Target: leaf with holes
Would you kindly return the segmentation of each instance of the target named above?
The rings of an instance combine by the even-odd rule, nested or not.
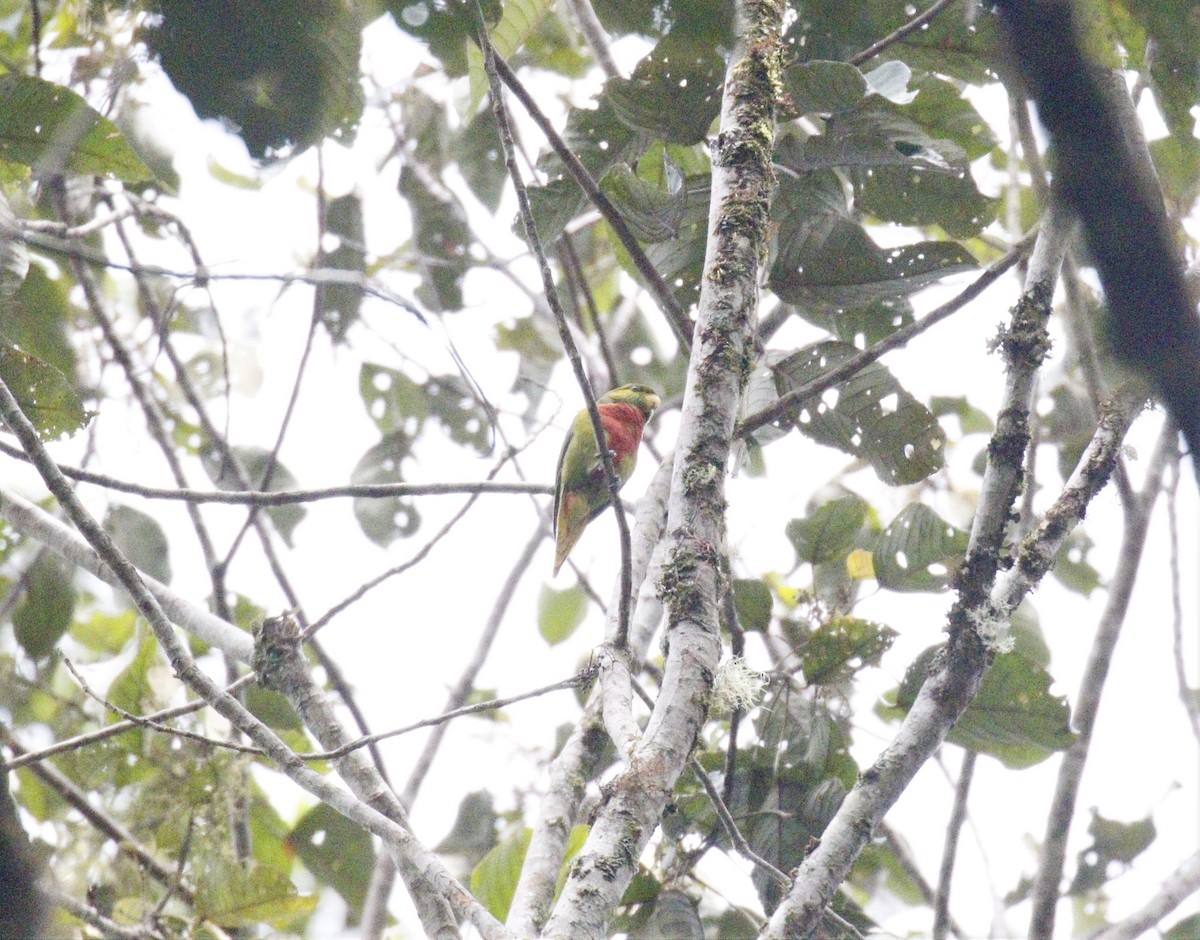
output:
[[[628,126],[669,142],[688,145],[701,142],[720,110],[721,88],[724,77],[724,61],[711,41],[699,36],[673,31],[661,40],[636,66],[628,79],[619,76],[609,79],[605,86],[605,96],[611,103],[619,119]]]
[[[22,411],[34,426],[42,440],[56,440],[73,434],[87,424],[94,413],[84,410],[71,383],[57,368],[11,344],[0,339],[0,376],[11,391]]]
[[[1011,770],[1031,767],[1071,745],[1076,738],[1070,727],[1070,710],[1066,698],[1049,692],[1054,679],[1043,667],[1017,652],[999,654],[984,676],[978,692],[947,737],[950,742],[995,757]],[[908,668],[895,697],[895,707],[878,709],[883,716],[897,719],[911,708],[942,647],[932,646],[923,651]]]
[[[29,166],[40,179],[69,173],[104,176],[130,183],[152,180],[153,175],[125,139],[116,125],[89,106],[78,94],[66,88],[35,77],[10,74],[0,75],[0,158]]]
[[[271,459],[271,451],[263,447],[251,446],[231,447],[232,454],[241,466],[252,489],[265,489],[269,491],[281,491],[295,489],[298,484],[293,474],[280,461]],[[218,449],[210,444],[201,449],[201,462],[213,483],[221,489],[235,490],[240,489],[235,471],[223,459]],[[291,547],[293,531],[307,513],[306,507],[298,504],[283,504],[266,509],[267,514],[286,544]],[[271,473],[264,487],[263,483],[269,467]]]
[[[867,366],[837,387],[824,393],[819,401],[803,401],[791,407],[789,416],[799,431],[817,441],[867,461],[886,484],[901,485],[918,482],[942,467],[944,460],[944,432],[928,409],[902,388],[887,369],[876,363]],[[798,388],[856,356],[860,352],[851,345],[835,341],[825,341],[800,349],[775,367],[776,385],[781,396]]]
[[[325,804],[318,804],[301,818],[288,836],[287,841],[307,868],[322,882],[332,885],[347,903],[352,917],[362,909],[375,861],[375,854],[370,833]]]
[[[881,657],[891,646],[898,634],[895,630],[885,625],[851,617],[836,617],[812,632],[802,649],[802,669],[808,685],[820,685],[843,680],[865,666],[878,666]]]
[[[831,500],[818,508],[805,518],[792,520],[785,526],[785,533],[795,549],[798,561],[821,564],[839,560],[845,557],[853,547],[855,537],[865,521],[868,508],[866,502],[856,495],[850,495],[842,498]]]
[[[397,496],[379,497],[354,497],[353,512],[364,534],[381,547],[386,547],[398,538],[412,536],[419,527],[421,518],[414,501]],[[410,456],[412,439],[400,429],[386,435],[363,455],[352,472],[351,482],[356,485],[366,485],[401,482],[403,478],[401,468],[403,460]]]
[[[882,533],[872,558],[876,578],[882,586],[901,592],[938,591],[946,589],[953,572],[961,562],[966,550],[968,534],[944,521],[930,508],[922,504],[909,504]]]

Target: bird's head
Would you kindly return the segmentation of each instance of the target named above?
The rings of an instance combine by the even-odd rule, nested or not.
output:
[[[637,408],[644,414],[647,419],[651,416],[656,408],[661,405],[661,397],[651,387],[641,384],[626,384],[613,389],[607,392],[598,400],[598,404],[627,404]]]

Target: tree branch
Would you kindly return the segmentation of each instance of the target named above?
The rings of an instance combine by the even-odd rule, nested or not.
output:
[[[1135,940],[1144,936],[1181,903],[1200,889],[1200,851],[1191,856],[1164,881],[1159,891],[1140,909],[1121,921],[1111,925],[1092,937],[1091,940]]]
[[[1033,884],[1029,936],[1034,937],[1052,937],[1069,835],[1078,793],[1107,676],[1128,608],[1146,540],[1153,506],[1160,492],[1165,465],[1177,443],[1177,432],[1169,421],[1162,434],[1141,495],[1125,513],[1124,532],[1107,598],[1075,699],[1071,718],[1077,737],[1062,757],[1039,856],[1039,866]]]
[[[438,905],[450,904],[460,915],[470,920],[485,938],[508,938],[501,926],[406,829],[365,803],[361,802],[309,768],[272,730],[253,716],[236,698],[227,694],[200,669],[177,634],[163,607],[137,571],[78,500],[64,476],[57,469],[5,382],[0,378],[0,416],[14,433],[64,511],[133,601],[139,613],[145,618],[175,671],[176,675],[264,751],[293,781],[338,812],[380,837],[396,855],[402,867],[416,872],[429,885]],[[442,929],[448,921],[440,917],[432,926]],[[345,760],[356,761],[357,751]],[[419,910],[421,893],[415,892]]]
[[[510,910],[507,926],[520,937],[536,936],[546,921],[556,889],[569,835],[577,819],[587,783],[592,779],[605,744],[601,710],[601,689],[595,689],[591,695],[577,724],[551,765],[549,783],[538,812]],[[666,507],[672,473],[672,460],[669,455],[660,465],[637,509],[632,537],[632,579],[641,586],[634,606],[627,655],[641,662],[661,618],[662,608],[656,594],[657,570],[655,561],[666,519]],[[616,605],[610,605],[606,633],[610,635],[615,629]]]
[[[571,333],[545,252],[537,231],[530,200],[515,158],[510,118],[500,83],[501,69],[517,81],[491,45],[481,8],[476,0],[478,19],[478,39],[484,55],[484,65],[488,78],[493,110],[500,136],[507,169],[517,195],[520,216],[526,239],[536,259],[547,302],[554,316],[561,341],[581,391],[593,430],[606,483],[617,524],[621,562],[620,573],[619,636],[622,646],[627,638],[630,613],[630,596],[632,592],[630,533],[624,514],[619,511],[621,482],[617,472],[590,381]]]
[[[719,133],[713,147],[713,181],[704,272],[672,479],[666,552],[660,586],[668,618],[668,653],[660,695],[629,766],[617,774],[606,789],[606,799],[574,864],[544,933],[550,937],[599,938],[636,869],[638,856],[654,831],[705,718],[707,697],[720,655],[719,632],[720,558],[724,548],[724,483],[734,425],[744,384],[753,366],[759,269],[765,254],[770,203],[774,183],[771,162],[784,4],[775,0],[743,0],[737,4],[737,37],[727,68]]]
[[[870,768],[864,771],[825,830],[818,845],[800,866],[792,892],[776,909],[763,936],[775,940],[808,934],[818,926],[825,908],[877,826],[974,697],[996,646],[1004,641],[1008,622],[997,623],[991,615],[990,593],[1000,562],[1000,550],[1006,522],[1018,496],[1028,436],[1026,426],[1037,369],[1049,346],[1044,329],[1054,285],[1065,248],[1065,216],[1051,208],[1035,242],[1023,293],[1013,309],[1012,326],[1001,333],[1000,344],[1005,354],[1007,373],[1003,404],[989,448],[980,499],[969,540],[966,559],[957,579],[958,597],[948,617],[950,639],[934,672],[926,679],[896,736]]]

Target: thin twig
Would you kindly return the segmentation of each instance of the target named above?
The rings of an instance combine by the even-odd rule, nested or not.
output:
[[[423,728],[439,726],[460,717],[496,710],[556,691],[584,687],[594,680],[594,668],[588,667],[568,678],[532,690],[501,698],[496,698],[459,707],[396,729],[377,733],[352,741],[335,750],[298,754],[303,759],[309,761],[336,760],[353,751],[368,745],[404,735]]]
[[[1179,476],[1179,460],[1177,453],[1170,456],[1170,474],[1164,487],[1168,526],[1169,554],[1169,570],[1171,585],[1172,623],[1172,653],[1177,678],[1179,695],[1197,741],[1200,742],[1200,702],[1197,697],[1197,692],[1189,684],[1184,658],[1183,617],[1181,594],[1181,572],[1179,556],[1179,541],[1177,495]]]
[[[572,177],[607,221],[649,289],[666,315],[669,324],[684,350],[691,348],[692,325],[670,288],[647,256],[620,213],[603,192],[594,178],[565,142],[512,70],[500,56],[494,56],[495,70],[540,128]],[[493,89],[493,95],[498,94],[498,89]]]
[[[91,689],[70,660],[64,657],[63,661],[64,665],[79,685],[84,694],[98,703],[105,709],[118,715],[131,724],[167,735],[189,739],[210,747],[221,748],[240,753],[262,755],[261,749],[211,738],[201,734],[165,725],[153,719],[136,715],[108,700]],[[226,687],[227,694],[230,687]]]
[[[1068,838],[1093,732],[1108,672],[1125,619],[1146,540],[1153,505],[1159,494],[1168,454],[1176,450],[1178,437],[1176,429],[1169,421],[1162,432],[1140,496],[1124,513],[1124,531],[1104,610],[1100,618],[1074,704],[1071,718],[1077,737],[1064,754],[1058,772],[1033,886],[1029,933],[1031,937],[1053,936]]]
[[[975,751],[967,749],[964,753],[951,814],[946,830],[941,864],[939,870],[937,890],[934,902],[934,919],[932,933],[934,940],[944,940],[950,924],[949,907],[950,888],[957,851],[959,836],[967,817],[967,798],[971,788],[977,755]]]
[[[958,295],[935,309],[918,321],[897,330],[836,368],[780,397],[774,404],[744,419],[735,430],[735,436],[742,437],[785,417],[800,404],[845,381],[889,352],[902,347],[917,336],[961,309],[975,299],[1030,252],[1037,232],[1030,232],[1010,249],[1005,255],[990,266]]]
[[[225,272],[206,267],[184,270],[152,264],[119,263],[87,245],[16,227],[0,226],[0,236],[14,238],[32,247],[78,260],[92,266],[142,275],[192,282],[201,286],[210,281],[260,281],[275,282],[283,285],[304,284],[315,286],[351,286],[368,295],[400,308],[428,326],[427,314],[416,301],[406,298],[362,272],[340,269],[309,269],[291,272]]]
[[[338,614],[363,597],[371,590],[388,580],[412,568],[426,558],[436,545],[449,534],[475,503],[481,493],[477,491],[472,493],[455,514],[411,557],[404,562],[385,571],[361,585],[341,601],[331,607],[320,617],[304,629],[303,638],[308,639],[325,626]],[[508,461],[514,457],[516,452],[507,451],[489,473],[489,479],[497,474]]]
[[[185,488],[158,488],[130,482],[72,466],[59,464],[62,474],[77,481],[150,499],[172,500],[195,503],[213,503],[267,507],[315,502],[334,498],[379,499],[398,496],[423,496],[473,494],[553,495],[553,485],[521,482],[495,482],[491,480],[441,483],[392,483],[347,485],[301,490],[262,491],[258,490],[201,490]],[[0,440],[0,453],[27,462],[28,458],[19,448]]]
[[[891,45],[901,40],[913,32],[919,29],[939,14],[956,0],[938,0],[933,5],[904,24],[893,32],[874,43],[870,46],[849,58],[848,62],[856,66],[874,57]]]
[[[782,871],[754,851],[741,833],[721,794],[709,778],[707,773],[697,758],[693,757],[688,761],[694,775],[702,785],[714,809],[734,847],[740,854],[774,879],[785,892],[791,888],[791,879]]]
[[[483,52],[493,109],[499,131],[507,169],[516,191],[521,218],[527,240],[536,259],[548,303],[554,315],[562,342],[584,399],[597,443],[598,452],[618,528],[621,562],[620,581],[621,587],[619,625],[615,641],[620,649],[627,644],[632,589],[630,535],[627,521],[620,510],[619,493],[621,482],[616,470],[594,394],[577,347],[571,334],[544,248],[538,235],[529,197],[515,159],[510,117],[504,99],[499,77],[502,66],[515,79],[495,51],[488,36],[481,8],[476,0],[478,19],[478,37]]]
[[[197,699],[192,702],[143,716],[135,716],[93,731],[62,740],[37,751],[25,751],[21,754],[0,765],[0,771],[7,772],[28,764],[45,760],[57,754],[80,749],[101,741],[147,726],[158,727],[172,734],[177,733],[175,729],[162,724],[168,720],[193,713],[209,706],[205,699]],[[225,688],[231,695],[255,679],[254,673],[250,673],[240,678],[233,684]],[[207,742],[220,746],[223,742]]]

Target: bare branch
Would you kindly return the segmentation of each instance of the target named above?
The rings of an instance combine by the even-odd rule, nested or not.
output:
[[[1066,849],[1078,793],[1107,676],[1128,608],[1147,536],[1152,509],[1161,490],[1162,476],[1169,456],[1177,448],[1177,431],[1169,421],[1163,431],[1140,498],[1125,510],[1124,530],[1116,568],[1108,588],[1108,597],[1096,631],[1073,707],[1072,722],[1077,737],[1064,754],[1060,765],[1039,857],[1039,867],[1033,883],[1029,935],[1035,937],[1052,936],[1066,853]]]
[[[966,559],[957,581],[959,596],[949,616],[950,640],[935,671],[927,678],[895,738],[871,766],[863,772],[822,835],[821,841],[800,866],[793,890],[774,912],[764,936],[773,940],[805,934],[817,926],[825,908],[876,827],[976,694],[992,653],[989,645],[1002,641],[1006,624],[997,624],[990,615],[991,591],[998,568],[1005,525],[1018,495],[1027,440],[1026,424],[1036,372],[1046,351],[1045,322],[1064,248],[1065,217],[1052,208],[1043,222],[1029,266],[1024,293],[1013,309],[1013,325],[1000,337],[1008,371],[1000,418],[991,442],[979,504],[970,535]]]
[[[959,836],[967,817],[967,804],[977,756],[975,751],[967,749],[963,754],[959,777],[955,789],[955,797],[950,818],[947,825],[941,864],[939,868],[937,891],[934,901],[934,920],[932,932],[934,940],[944,940],[950,925],[949,906],[950,891]]]
[[[1035,243],[1036,233],[1029,233],[1000,259],[990,266],[958,295],[935,309],[916,322],[897,330],[841,365],[780,397],[773,405],[749,416],[737,426],[735,435],[741,437],[750,434],[766,425],[786,417],[798,406],[848,379],[889,352],[904,346],[915,337],[963,308],[1026,256]]]
[[[1126,918],[1106,928],[1094,936],[1091,940],[1133,940],[1144,936],[1181,903],[1200,889],[1200,851],[1186,860],[1178,869],[1165,879],[1159,891],[1143,907]]]
[[[923,27],[927,23],[931,21],[956,0],[937,0],[931,6],[889,34],[862,51],[850,57],[849,63],[856,66],[878,55],[890,46]]]
[[[78,500],[65,477],[57,469],[5,382],[0,378],[0,417],[14,432],[59,504],[131,598],[147,622],[178,676],[264,751],[293,781],[343,815],[381,837],[402,863],[418,871],[440,898],[473,923],[485,938],[503,938],[507,935],[501,926],[406,829],[365,803],[354,798],[311,769],[284,744],[272,730],[252,715],[236,698],[227,694],[200,669],[177,634],[163,607],[137,571]],[[442,919],[436,924],[439,929],[446,923]]]
[[[713,179],[704,275],[673,470],[665,559],[659,587],[668,613],[667,660],[660,695],[628,768],[617,774],[606,789],[606,799],[571,870],[544,932],[551,936],[600,937],[636,867],[638,856],[654,830],[705,718],[705,704],[720,655],[719,627],[720,557],[724,544],[724,483],[734,425],[746,379],[753,365],[759,267],[763,260],[774,177],[770,165],[784,5],[770,0],[744,0],[737,5],[736,41],[727,66],[719,133],[713,149]]]

